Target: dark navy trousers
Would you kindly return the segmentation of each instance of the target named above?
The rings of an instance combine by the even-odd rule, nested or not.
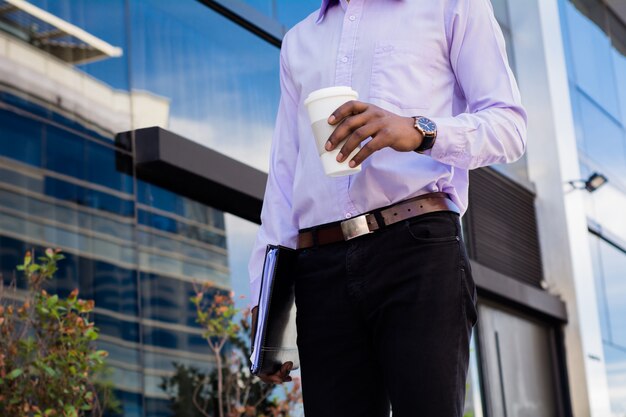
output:
[[[305,417],[387,417],[391,407],[394,417],[462,417],[469,360],[469,345],[472,329],[478,319],[476,305],[477,293],[461,231],[459,214],[445,211],[426,214],[388,226],[384,230],[353,239],[298,251],[295,278],[297,314],[298,347],[300,356]]]

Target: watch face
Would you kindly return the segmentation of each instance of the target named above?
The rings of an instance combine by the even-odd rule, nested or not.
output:
[[[421,129],[427,134],[433,134],[436,132],[437,128],[435,123],[429,119],[425,117],[419,117],[417,121],[418,124]]]

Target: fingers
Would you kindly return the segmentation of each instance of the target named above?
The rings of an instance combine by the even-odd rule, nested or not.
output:
[[[289,373],[293,367],[293,364],[290,360],[282,365],[280,369],[276,373],[269,375],[264,375],[266,374],[259,375],[259,378],[266,383],[273,384],[279,384],[292,381],[292,378]]]
[[[356,100],[352,100],[343,104],[332,113],[327,122],[332,125],[336,124],[342,121],[345,117],[361,113],[367,110],[368,104]]]
[[[364,112],[344,119],[336,128],[328,139],[325,148],[328,152],[333,149],[355,131],[365,125],[371,120],[372,116],[369,112]]]
[[[349,166],[353,168],[360,164],[368,157],[374,152],[379,150],[388,145],[387,136],[385,136],[380,134],[371,140],[361,148],[361,149],[352,159],[349,163]]]
[[[352,132],[348,137],[337,156],[337,161],[342,162],[366,139],[371,136],[374,138],[383,127],[382,123],[375,121],[364,125]]]

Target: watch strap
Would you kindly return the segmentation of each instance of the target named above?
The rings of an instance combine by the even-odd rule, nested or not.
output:
[[[433,147],[437,136],[436,130],[435,132],[427,132],[420,126],[418,122],[420,118],[423,118],[423,116],[414,116],[415,124],[415,128],[419,131],[422,136],[423,140],[420,144],[414,151],[418,153],[423,153]]]

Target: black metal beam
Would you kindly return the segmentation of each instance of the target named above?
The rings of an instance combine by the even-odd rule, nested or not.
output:
[[[120,134],[117,142],[128,142],[129,137],[133,142],[135,151],[135,165],[138,178],[215,208],[248,220],[260,224],[260,215],[267,177],[265,173],[183,137],[158,127],[150,127]]]
[[[273,45],[280,48],[282,43],[282,39],[287,29],[274,19],[256,10],[251,6],[240,0],[197,0],[201,3],[207,6]]]

